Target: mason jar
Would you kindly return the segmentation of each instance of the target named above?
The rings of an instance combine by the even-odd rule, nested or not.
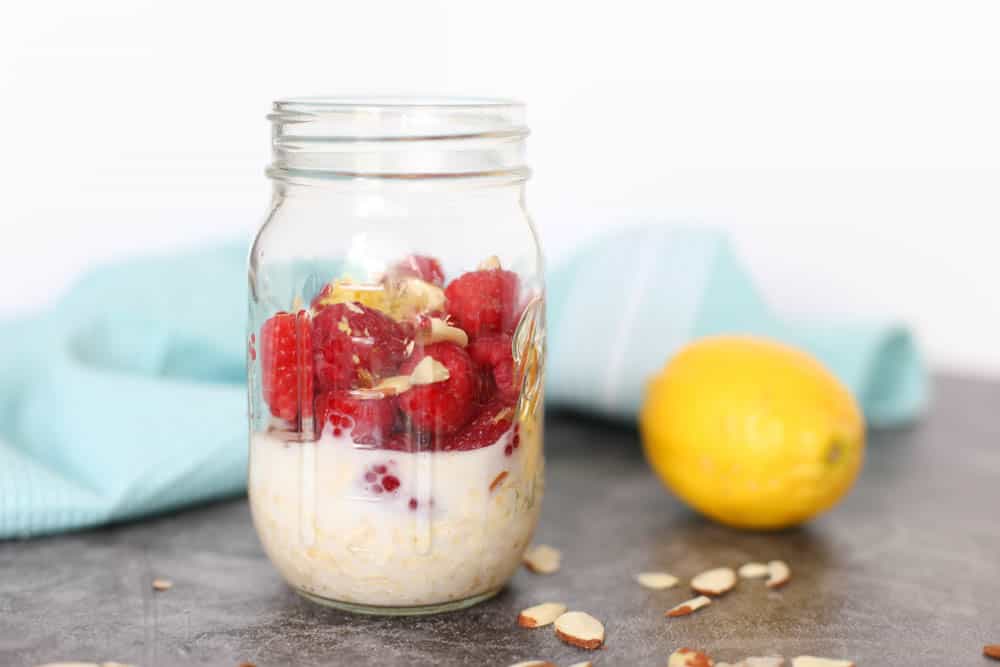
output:
[[[545,333],[542,259],[538,239],[524,206],[526,128],[523,105],[503,99],[296,98],[275,102],[271,115],[273,200],[249,257],[248,369],[250,428],[249,498],[256,530],[270,560],[292,588],[314,601],[354,611],[387,614],[429,613],[468,606],[496,594],[516,571],[537,524],[543,488],[542,422]]]

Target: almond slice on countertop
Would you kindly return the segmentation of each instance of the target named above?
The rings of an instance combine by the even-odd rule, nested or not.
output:
[[[575,663],[572,665],[569,666],[571,667],[593,667],[593,666],[592,662],[588,661],[584,661],[582,662]]]
[[[528,661],[520,662],[510,666],[511,667],[557,667],[554,663],[547,661],[533,660]]]
[[[792,667],[855,667],[855,662],[848,660],[833,659],[808,656],[800,656],[792,659]]]
[[[679,581],[677,577],[665,572],[645,572],[637,575],[636,580],[643,587],[654,590],[664,590],[676,586]]]
[[[1000,661],[1000,644],[991,644],[989,645],[985,645],[983,649],[983,655]]]
[[[717,663],[715,667],[784,667],[785,663],[784,658],[779,656],[766,656],[764,657],[748,657],[736,663],[727,663],[723,662]]]
[[[590,650],[598,649],[603,645],[605,633],[603,624],[592,616],[584,612],[576,611],[570,611],[559,616],[554,622],[555,634],[563,641],[571,645]]]
[[[152,581],[152,588],[157,591],[164,591],[168,590],[173,587],[173,582],[167,579],[157,578]]]
[[[523,557],[523,563],[530,571],[539,574],[551,574],[559,571],[561,560],[561,553],[559,550],[547,545],[536,545],[530,547],[525,553]]]
[[[703,652],[688,648],[682,648],[673,652],[669,658],[667,667],[713,667],[714,663],[710,656]]]
[[[784,561],[774,560],[768,563],[769,574],[765,583],[768,588],[777,588],[787,584],[791,577],[790,567]]]
[[[770,570],[767,564],[756,562],[749,562],[739,568],[738,573],[741,578],[752,579],[768,577]]]
[[[529,628],[543,627],[552,623],[560,616],[565,613],[567,609],[566,605],[559,603],[549,602],[530,607],[520,612],[517,621],[519,626]]]
[[[732,589],[736,583],[736,573],[730,568],[724,567],[709,570],[701,573],[694,577],[691,582],[691,586],[694,591],[703,595],[717,596],[725,593]]]
[[[688,615],[702,608],[711,604],[711,598],[704,596],[697,597],[686,601],[672,608],[665,613],[665,616],[673,618]]]

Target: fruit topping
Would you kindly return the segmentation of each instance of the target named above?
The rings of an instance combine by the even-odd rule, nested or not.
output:
[[[432,257],[421,255],[410,255],[399,262],[389,269],[387,276],[391,279],[397,279],[405,277],[414,277],[431,284],[440,287],[444,285],[444,272],[439,261]]]
[[[496,402],[482,408],[478,415],[466,426],[449,438],[445,438],[440,445],[440,449],[446,451],[458,451],[471,450],[490,445],[498,441],[510,428],[513,416],[513,412],[510,408]],[[509,456],[513,451],[513,446],[509,443],[505,446],[510,449]]]
[[[490,390],[494,389],[499,399],[511,405],[517,400],[518,390],[515,378],[511,336],[506,334],[497,334],[477,338],[468,348],[469,355],[484,371],[489,379],[488,385]]]
[[[413,374],[423,361],[430,370],[426,383],[413,381],[414,386],[399,397],[400,405],[415,430],[440,435],[448,435],[457,431],[468,423],[475,409],[478,392],[478,380],[476,366],[464,349],[452,343],[439,343],[424,347],[417,347],[412,355],[400,369],[402,374]],[[423,360],[429,357],[445,367],[448,379],[435,382],[434,374],[435,364]]]
[[[261,329],[260,345],[262,397],[269,407],[272,415],[293,423],[301,416],[308,417],[312,415],[313,380],[313,367],[311,353],[312,330],[309,314],[305,311],[300,311],[296,314],[279,312],[265,322]]]
[[[492,333],[511,333],[516,323],[515,312],[519,286],[518,274],[498,268],[468,272],[453,280],[445,289],[448,311],[458,326],[464,330],[472,339]]]
[[[397,399],[392,397],[372,399],[362,399],[354,397],[348,390],[338,390],[320,394],[316,399],[315,409],[316,421],[316,433],[319,438],[326,428],[331,428],[335,437],[345,433],[350,433],[352,440],[356,443],[378,446],[391,434],[397,413]]]
[[[404,329],[388,315],[357,302],[346,302],[331,305],[322,309],[313,319],[312,349],[317,387],[323,391],[370,386],[384,376],[392,375],[402,361],[408,341]]]

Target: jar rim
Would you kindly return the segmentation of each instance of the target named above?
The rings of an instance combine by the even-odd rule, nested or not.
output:
[[[274,111],[311,110],[323,111],[338,110],[366,110],[383,108],[395,110],[411,109],[472,109],[523,108],[523,103],[512,98],[464,96],[424,95],[399,95],[365,94],[364,95],[300,96],[281,98],[274,101]]]

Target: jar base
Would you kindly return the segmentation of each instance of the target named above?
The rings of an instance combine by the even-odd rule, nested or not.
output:
[[[340,601],[327,598],[293,587],[295,592],[309,601],[328,607],[357,614],[383,616],[409,616],[428,615],[461,610],[490,599],[497,595],[502,589],[497,589],[459,600],[429,605],[399,607],[367,605]]]

